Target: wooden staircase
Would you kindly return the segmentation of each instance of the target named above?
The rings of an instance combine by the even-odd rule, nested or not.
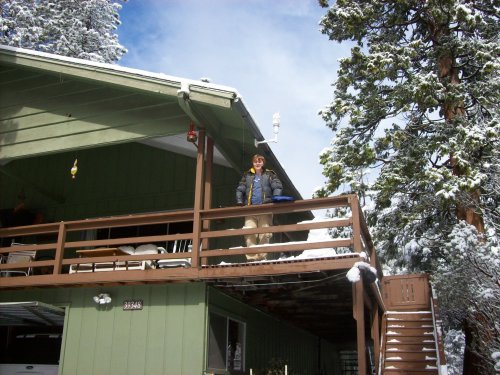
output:
[[[383,368],[382,374],[387,375],[402,375],[400,374],[425,375],[438,374],[437,351],[434,335],[434,328],[432,316],[432,311],[415,311],[415,312],[403,311],[399,312],[391,311],[385,314],[383,325],[385,327],[382,358]]]
[[[437,375],[443,370],[444,354],[442,349],[440,328],[436,326],[436,313],[431,296],[427,275],[412,275],[410,276],[395,276],[384,278],[384,299],[387,309],[382,321],[382,337],[380,369],[379,374],[386,375]]]

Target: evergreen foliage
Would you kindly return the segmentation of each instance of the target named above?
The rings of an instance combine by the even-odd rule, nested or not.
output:
[[[373,197],[373,209],[366,211],[367,219],[380,256],[396,273],[425,271],[432,273],[449,329],[460,327],[466,332],[466,352],[475,354],[464,363],[464,372],[486,374],[494,372],[492,354],[500,351],[499,322],[500,285],[497,272],[493,272],[499,253],[498,245],[500,188],[499,173],[500,128],[498,107],[500,100],[499,57],[499,6],[494,0],[407,0],[336,0],[321,21],[322,32],[335,41],[352,43],[351,55],[341,59],[337,80],[334,84],[334,101],[319,113],[335,134],[331,145],[319,156],[328,182],[315,195],[324,197],[342,189]],[[484,340],[476,335],[484,329],[498,333]],[[366,180],[365,173],[375,171],[376,178]],[[487,304],[497,307],[492,316]],[[320,0],[320,5],[327,7],[327,0]],[[493,318],[486,323],[481,316]]]
[[[126,50],[118,41],[116,30],[120,23],[118,12],[121,8],[121,4],[111,0],[5,0],[0,3],[0,44],[29,49],[99,62],[111,63],[119,60]]]

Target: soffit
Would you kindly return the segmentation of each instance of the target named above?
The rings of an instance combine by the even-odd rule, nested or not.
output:
[[[306,273],[225,279],[221,279],[210,283],[213,287],[257,309],[333,343],[356,342],[356,325],[353,315],[352,283],[346,277],[347,270],[330,270]],[[365,289],[370,293],[369,288]]]
[[[268,145],[263,143],[256,149],[254,139],[262,140],[263,136],[236,90],[223,86],[121,67],[117,65],[103,64],[4,46],[0,47],[0,164],[18,158],[86,148],[99,147],[118,143],[141,142],[167,149],[168,145],[187,132],[189,124],[194,119],[197,125],[206,129],[207,134],[214,140],[219,164],[228,165],[240,172],[249,167],[251,156],[257,152],[266,156],[268,167],[275,170],[282,179],[286,188],[284,194],[300,199],[300,195]],[[192,113],[186,112],[186,105]],[[183,96],[187,104],[183,104]]]
[[[37,301],[31,301],[27,302],[10,302],[0,303],[0,326],[21,326],[25,325],[34,326],[62,326],[64,322],[64,317],[65,313],[64,309],[59,307]]]
[[[214,140],[229,164],[240,167],[241,152],[230,151],[236,147],[241,148],[241,144],[233,145],[235,139],[246,139],[248,144],[252,143],[255,135],[245,128],[245,122],[238,110],[232,107],[232,101],[237,100],[238,95],[234,89],[107,64],[101,64],[75,59],[0,46],[0,120],[3,128],[0,140],[2,148],[0,159],[4,160],[57,151],[97,146],[185,134],[192,119],[180,105],[179,90],[185,90],[190,106],[197,106],[196,112],[200,118],[198,126],[207,128],[207,132]],[[12,150],[21,143],[25,146]]]

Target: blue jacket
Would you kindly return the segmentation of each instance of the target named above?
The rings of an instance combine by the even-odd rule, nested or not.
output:
[[[274,171],[266,169],[263,169],[261,181],[263,195],[262,199],[264,204],[272,202],[272,196],[278,196],[282,194],[282,184]],[[251,205],[250,199],[252,195],[253,183],[255,176],[255,172],[254,168],[250,168],[243,176],[236,190],[236,202],[240,205]]]

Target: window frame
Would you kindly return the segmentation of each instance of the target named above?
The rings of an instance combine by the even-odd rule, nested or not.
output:
[[[247,323],[243,320],[230,315],[230,314],[214,310],[210,310],[208,315],[207,362],[207,370],[214,374],[244,374],[246,367],[246,347],[247,327]],[[221,348],[217,348],[223,355],[224,368],[220,368],[213,365],[210,361],[211,356],[210,353],[212,349],[211,345],[212,319],[212,315],[215,315],[225,320],[224,325],[225,332],[224,333],[224,346],[221,352]],[[235,323],[238,330],[236,334],[237,339],[242,340],[236,342],[241,344],[241,356],[240,361],[241,365],[239,370],[234,368],[234,362],[235,358],[233,357],[233,361],[232,368],[230,368],[231,364],[231,359],[228,353],[230,337],[231,322]],[[234,356],[236,355],[236,351],[234,351]]]

